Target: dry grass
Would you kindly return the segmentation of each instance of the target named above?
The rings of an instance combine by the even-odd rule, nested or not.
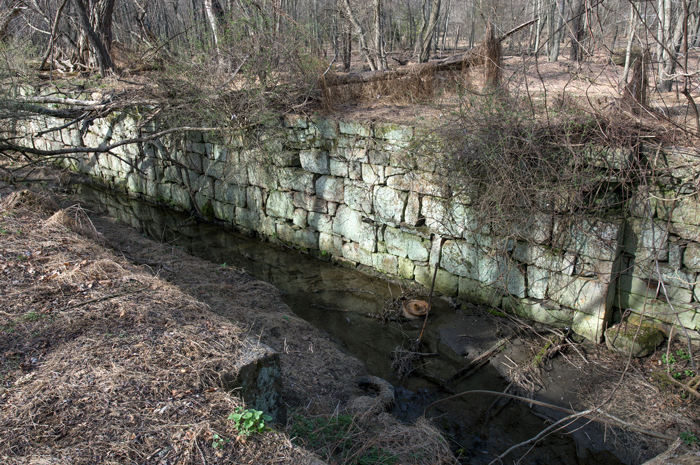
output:
[[[269,432],[235,444],[236,430],[226,417],[242,400],[220,389],[220,375],[233,372],[243,335],[241,329],[224,318],[211,314],[206,305],[65,227],[90,224],[76,207],[48,218],[41,199],[26,191],[3,196],[1,205],[0,302],[0,379],[0,462],[5,463],[256,463],[301,462],[304,456],[281,433]],[[234,440],[231,446],[219,450],[212,447],[213,433]]]

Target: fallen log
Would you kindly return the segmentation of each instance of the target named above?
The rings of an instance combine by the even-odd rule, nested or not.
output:
[[[366,83],[397,79],[408,76],[421,76],[442,71],[455,70],[462,70],[470,67],[484,64],[485,52],[483,43],[463,53],[439,60],[416,64],[405,68],[355,73],[341,73],[323,76],[322,78],[326,86],[334,86]],[[512,29],[496,40],[500,43],[511,35],[536,22],[540,18],[535,18]]]

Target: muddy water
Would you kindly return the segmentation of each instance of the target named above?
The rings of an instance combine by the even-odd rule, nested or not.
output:
[[[284,300],[296,314],[325,331],[348,353],[364,362],[368,372],[388,380],[395,386],[397,402],[392,412],[401,421],[412,421],[420,415],[429,403],[452,394],[435,381],[446,379],[509,332],[504,323],[478,309],[469,307],[455,308],[442,299],[435,302],[424,338],[428,351],[440,354],[424,358],[422,372],[425,376],[399,380],[391,368],[390,352],[418,337],[423,321],[382,323],[364,315],[380,312],[383,306],[403,292],[400,287],[380,279],[326,262],[278,245],[249,238],[214,225],[196,221],[186,215],[130,198],[122,194],[85,185],[76,186],[77,193],[87,202],[158,240],[175,244],[195,255],[217,263],[242,268],[254,277],[272,283],[282,291]],[[470,395],[453,401],[442,403],[428,414],[450,440],[462,463],[486,464],[513,445],[531,438],[552,422],[546,417],[550,412],[534,412],[525,404],[501,401],[489,395]],[[609,452],[590,427],[585,435],[552,434],[536,445],[519,463],[526,464],[611,464],[622,463]],[[453,392],[473,390],[503,391],[509,384],[490,363],[467,379],[448,385]],[[515,456],[519,457],[527,451],[528,447],[519,450]]]

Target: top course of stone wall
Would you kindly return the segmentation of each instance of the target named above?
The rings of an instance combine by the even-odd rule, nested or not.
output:
[[[576,333],[599,343],[616,309],[637,311],[655,319],[667,331],[680,321],[694,339],[700,326],[696,307],[700,300],[700,289],[695,284],[700,267],[700,207],[695,197],[683,198],[676,210],[656,201],[650,210],[636,209],[639,215],[631,218],[594,218],[574,220],[563,215],[524,214],[505,237],[478,222],[468,199],[456,196],[434,159],[411,150],[413,141],[421,136],[413,127],[384,123],[359,123],[316,117],[287,116],[281,122],[240,135],[192,132],[183,137],[164,137],[144,144],[122,146],[109,154],[90,154],[78,159],[66,159],[65,164],[92,177],[95,181],[187,211],[192,210],[241,231],[258,234],[308,252],[323,259],[385,274],[388,278],[411,280],[430,288],[434,267],[439,264],[435,289],[442,294],[496,307],[552,326],[569,327]],[[77,128],[65,128],[29,142],[40,148],[61,148],[69,146],[97,146],[136,136],[137,117],[125,114],[95,121],[83,135]],[[662,276],[670,290],[668,303],[649,293],[650,280]],[[625,164],[628,153],[617,151],[601,152],[605,163]],[[48,119],[29,121],[28,135],[61,123]]]

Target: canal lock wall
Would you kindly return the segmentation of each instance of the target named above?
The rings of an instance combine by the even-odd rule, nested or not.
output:
[[[447,296],[495,307],[550,326],[565,327],[592,341],[601,342],[615,314],[636,313],[652,321],[666,333],[698,340],[700,327],[700,285],[696,285],[700,268],[700,203],[682,187],[696,178],[697,153],[672,147],[655,153],[654,162],[665,174],[665,185],[653,187],[644,201],[630,207],[628,216],[580,219],[561,214],[527,215],[504,236],[476,221],[469,200],[455,194],[438,165],[427,156],[412,154],[412,143],[423,135],[414,127],[385,123],[362,123],[319,117],[287,116],[275,123],[237,134],[191,131],[182,136],[168,135],[143,143],[118,146],[109,153],[87,153],[63,159],[60,164],[90,176],[95,182],[182,210],[195,210],[208,219],[303,250],[318,258],[430,287],[437,264],[436,291]],[[125,113],[95,120],[88,128],[66,127],[24,141],[39,149],[54,150],[69,147],[95,147],[154,133],[161,128],[141,124],[137,113]],[[630,162],[631,151],[606,150],[590,163],[610,163],[623,167]],[[65,124],[47,117],[24,122],[23,134],[36,134]],[[668,292],[658,291],[660,277]]]

